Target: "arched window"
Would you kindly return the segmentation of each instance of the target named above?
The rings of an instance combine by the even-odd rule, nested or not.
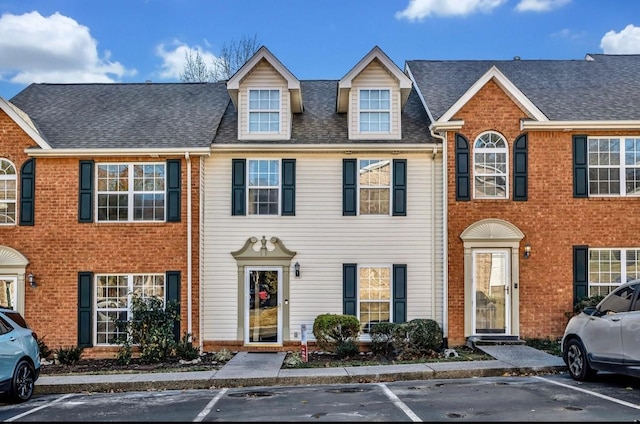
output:
[[[5,224],[10,224],[14,225],[16,222],[16,207],[17,185],[16,167],[8,160],[0,157],[0,225]]]
[[[474,164],[474,197],[480,199],[487,199],[508,198],[508,149],[506,141],[500,134],[493,132],[485,132],[478,137],[474,144],[473,158]]]

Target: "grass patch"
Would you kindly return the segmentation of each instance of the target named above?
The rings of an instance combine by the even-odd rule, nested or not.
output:
[[[561,357],[562,355],[561,348],[561,344],[559,340],[546,339],[538,338],[534,338],[530,339],[525,339],[526,345],[545,352],[553,355]]]

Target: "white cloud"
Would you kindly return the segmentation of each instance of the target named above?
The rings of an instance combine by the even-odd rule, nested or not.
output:
[[[606,33],[601,40],[600,46],[605,54],[640,54],[640,27],[629,24],[621,31],[619,33],[613,30]]]
[[[97,41],[91,37],[89,29],[72,19],[57,13],[45,18],[36,11],[20,15],[6,13],[0,16],[0,74],[3,80],[21,84],[28,84],[36,82],[57,83],[80,82],[112,82],[126,75],[135,75],[135,69],[129,70],[119,63],[110,61],[108,50],[101,59],[97,51]]]
[[[572,0],[521,0],[516,7],[516,10],[522,12],[547,12],[561,7],[569,3]]]
[[[161,70],[158,76],[163,79],[180,79],[180,74],[184,71],[186,64],[186,57],[189,52],[197,52],[207,66],[211,66],[217,59],[215,55],[199,46],[191,47],[175,39],[168,47],[163,44],[156,46],[156,54],[162,59]],[[209,46],[209,43],[205,41],[205,45]]]
[[[395,16],[398,19],[406,19],[410,21],[422,21],[424,18],[432,16],[466,16],[478,12],[489,13],[506,2],[508,0],[410,0],[409,5],[403,10],[396,13]]]

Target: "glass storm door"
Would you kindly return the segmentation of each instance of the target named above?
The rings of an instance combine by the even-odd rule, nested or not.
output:
[[[17,283],[17,277],[9,276],[0,276],[0,305],[16,310]]]
[[[508,249],[493,249],[489,250],[473,250],[474,320],[474,334],[497,334],[508,335],[510,331],[510,278],[509,263],[510,253]]]
[[[282,277],[282,270],[278,268],[259,268],[247,268],[245,275],[245,318],[245,343],[249,344],[258,343],[272,344],[277,343],[282,343],[281,326],[282,321],[280,303],[280,284]]]

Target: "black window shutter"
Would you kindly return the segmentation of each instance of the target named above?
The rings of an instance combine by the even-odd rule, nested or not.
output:
[[[295,216],[295,199],[296,159],[282,159],[282,166],[282,216]]]
[[[20,195],[19,218],[19,225],[24,226],[34,226],[35,186],[35,159],[32,158],[27,160],[21,167],[20,178]]]
[[[93,272],[78,272],[78,347],[92,347],[93,343],[92,331],[93,313],[92,314],[93,306],[93,298],[92,294],[93,282]]]
[[[574,191],[574,198],[584,198],[588,197],[588,164],[587,141],[587,135],[573,135],[573,169],[574,173],[573,177]]]
[[[343,159],[343,216],[357,216],[357,181],[358,170],[357,165],[357,159]]]
[[[343,314],[357,316],[357,264],[343,264]]]
[[[94,180],[93,176],[94,170],[94,161],[90,160],[82,160],[79,164],[79,203],[78,205],[79,209],[78,222],[83,223],[88,223],[93,222],[93,192]]]
[[[166,161],[167,173],[166,191],[167,201],[167,222],[181,222],[181,159],[172,159]]]
[[[393,264],[393,323],[402,323],[406,322],[407,313],[406,309],[407,299],[407,264]]]
[[[573,299],[574,305],[583,298],[588,297],[588,246],[578,245],[580,246],[573,246],[573,265],[574,283],[573,281],[574,288]]]
[[[246,215],[246,209],[245,205],[246,201],[246,185],[245,181],[246,175],[246,159],[232,159],[232,215]]]
[[[407,159],[394,159],[393,162],[393,216],[406,216],[406,208],[407,190],[406,186],[407,168]]]
[[[514,180],[513,201],[526,201],[528,197],[528,139],[527,134],[522,134],[514,141],[514,162],[513,166],[514,172]]]
[[[470,180],[469,157],[470,154],[469,149],[469,144],[465,137],[459,134],[455,134],[455,167],[456,173],[455,177],[456,191],[456,200],[461,201],[470,201]]]
[[[180,317],[180,283],[181,275],[180,271],[166,271],[166,303],[175,302],[177,308],[176,311]],[[180,321],[175,319],[173,328],[174,338],[176,342],[180,341]]]

